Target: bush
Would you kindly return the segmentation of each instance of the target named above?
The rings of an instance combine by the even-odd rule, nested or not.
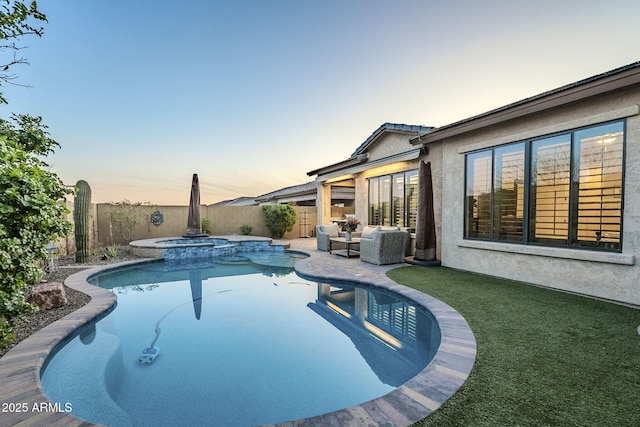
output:
[[[207,234],[211,234],[211,223],[209,218],[207,217],[205,217],[201,219],[201,229],[202,233]]]
[[[131,202],[126,198],[119,202],[109,202],[110,207],[108,212],[110,223],[119,233],[124,241],[128,243],[135,240],[135,235],[134,230],[137,224],[145,217],[150,218],[153,207],[149,202]],[[111,235],[109,240],[112,244],[115,241]],[[146,213],[140,209],[141,205],[145,207]]]
[[[291,231],[296,221],[296,212],[292,206],[288,205],[276,204],[278,205],[263,205],[262,210],[265,220],[265,224],[270,231],[273,238],[282,238],[287,231]]]
[[[49,138],[41,119],[28,116],[14,116],[13,120],[16,124],[0,119],[0,199],[0,346],[6,345],[13,336],[14,319],[34,309],[25,300],[25,295],[42,277],[42,261],[46,260],[48,243],[68,234],[71,229],[71,224],[63,218],[68,211],[64,203],[65,196],[73,193],[71,187],[65,186],[58,176],[50,171],[48,164],[41,159],[59,145]]]
[[[249,225],[245,224],[243,224],[243,225],[239,227],[240,233],[243,235],[252,235],[253,229],[253,227]]]

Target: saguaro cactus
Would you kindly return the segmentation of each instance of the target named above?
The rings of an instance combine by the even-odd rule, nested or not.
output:
[[[84,264],[87,260],[89,249],[89,240],[90,236],[89,225],[90,208],[91,200],[91,188],[85,180],[81,180],[76,183],[77,190],[74,201],[74,224],[76,247],[76,262]]]

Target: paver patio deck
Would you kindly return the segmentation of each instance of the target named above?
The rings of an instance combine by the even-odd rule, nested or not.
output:
[[[442,339],[439,349],[433,360],[416,376],[395,390],[377,399],[338,411],[310,418],[282,423],[273,425],[278,427],[309,426],[343,426],[347,427],[376,426],[406,426],[427,416],[455,393],[466,380],[474,364],[476,352],[475,338],[467,323],[455,310],[438,300],[418,291],[395,283],[386,276],[387,271],[403,264],[381,266],[365,263],[356,258],[345,258],[317,250],[315,238],[277,242],[290,246],[291,250],[301,251],[311,256],[296,263],[296,271],[303,276],[320,281],[345,281],[388,289],[402,295],[430,311],[437,321],[441,329]],[[52,349],[69,335],[97,316],[106,315],[113,307],[116,297],[112,292],[88,284],[85,279],[100,269],[91,269],[75,274],[65,281],[65,285],[86,293],[92,298],[89,304],[60,320],[46,327],[20,343],[0,359],[0,425],[5,426],[91,426],[95,425],[74,417],[69,413],[64,413],[65,407],[49,402],[39,382],[40,370]]]

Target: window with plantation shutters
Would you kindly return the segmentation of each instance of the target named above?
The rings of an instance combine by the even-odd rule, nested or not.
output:
[[[617,121],[546,137],[523,141],[473,153],[466,155],[465,238],[533,244],[620,251],[622,230],[625,121]]]
[[[532,142],[532,149],[530,198],[531,202],[530,217],[530,241],[534,242],[565,245],[568,241],[569,235],[569,211],[571,159],[571,141],[569,135],[562,135]]]
[[[604,247],[613,249],[618,248],[620,243],[622,207],[623,155],[624,142],[622,126],[613,124],[605,128],[588,129],[576,133],[575,137],[576,151],[574,181],[576,189],[576,210],[574,222],[574,233],[573,240],[580,246],[587,246]]]
[[[416,170],[389,175],[385,175],[377,177],[369,178],[368,182],[369,190],[369,225],[397,226],[411,228],[415,228],[417,213],[417,207],[418,175]]]

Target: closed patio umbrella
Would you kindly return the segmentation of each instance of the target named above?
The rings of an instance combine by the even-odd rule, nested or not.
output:
[[[414,256],[414,260],[431,261],[436,260],[436,231],[434,215],[432,174],[430,162],[421,161],[419,168],[418,199],[418,206],[416,230],[416,247]]]
[[[199,270],[194,270],[189,272],[189,277],[192,296],[195,317],[199,320],[201,315],[202,303],[202,279],[201,274]]]
[[[197,174],[193,174],[191,188],[189,210],[188,209],[187,234],[183,237],[194,237],[202,235],[201,229],[200,210],[200,201],[199,180]]]

